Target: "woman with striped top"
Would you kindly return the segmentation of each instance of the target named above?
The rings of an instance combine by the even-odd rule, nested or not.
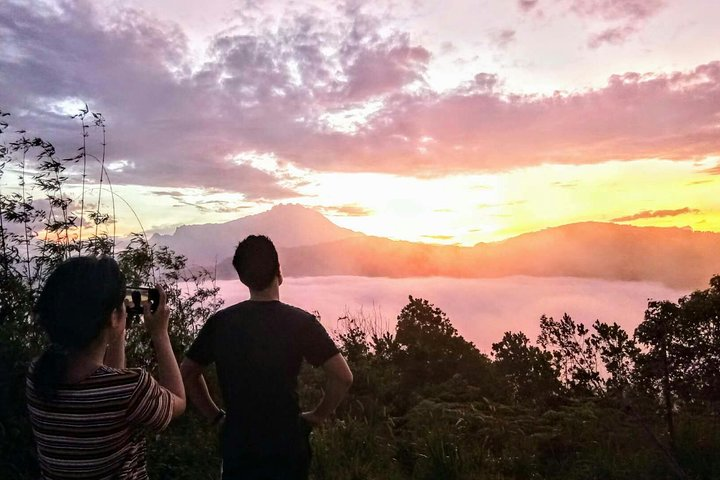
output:
[[[158,381],[142,369],[125,368],[125,329],[126,321],[124,277],[113,258],[75,257],[59,265],[49,277],[36,303],[34,314],[36,320],[48,334],[52,344],[31,366],[27,378],[27,395],[30,418],[35,439],[41,472],[44,479],[147,479],[144,434],[162,430],[185,410],[185,394],[178,366],[172,351],[168,331],[169,312],[164,292],[160,289],[160,300],[156,312],[152,314],[148,304],[144,305],[144,322],[150,334],[159,364]]]

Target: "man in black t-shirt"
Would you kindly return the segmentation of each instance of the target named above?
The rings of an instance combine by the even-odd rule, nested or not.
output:
[[[275,247],[268,237],[251,235],[238,245],[232,262],[241,280],[249,289],[250,299],[219,311],[209,318],[186,354],[181,366],[188,398],[208,420],[215,424],[224,422],[222,437],[223,480],[307,480],[310,459],[310,449],[308,438],[311,428],[329,417],[345,395],[352,382],[352,374],[345,360],[321,324],[312,314],[279,301],[279,288],[283,280]],[[315,366],[321,366],[327,375],[323,398],[313,410],[300,413],[296,389],[298,375],[303,359]],[[209,394],[202,371],[211,363],[215,364],[227,414],[217,406]]]

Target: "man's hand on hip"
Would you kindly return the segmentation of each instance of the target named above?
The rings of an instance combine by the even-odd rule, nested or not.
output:
[[[316,426],[322,423],[326,419],[321,416],[314,411],[308,411],[306,412],[302,412],[300,416],[311,425]]]

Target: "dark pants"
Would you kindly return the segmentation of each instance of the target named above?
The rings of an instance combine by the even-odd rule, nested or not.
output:
[[[305,420],[299,419],[297,428],[281,441],[282,448],[277,448],[276,442],[257,442],[235,450],[223,448],[223,467],[222,480],[308,480],[312,454],[309,438],[312,428]]]

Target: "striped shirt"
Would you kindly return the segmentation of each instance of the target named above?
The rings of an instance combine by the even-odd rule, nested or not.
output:
[[[36,444],[42,478],[49,480],[76,479],[117,479],[138,480],[147,479],[144,434],[151,432],[158,432],[166,428],[172,417],[172,400],[170,392],[161,386],[143,369],[116,369],[105,366],[99,368],[85,380],[74,384],[60,385],[52,402],[44,401],[36,392],[33,381],[34,364],[28,374],[26,386],[29,413]]]

